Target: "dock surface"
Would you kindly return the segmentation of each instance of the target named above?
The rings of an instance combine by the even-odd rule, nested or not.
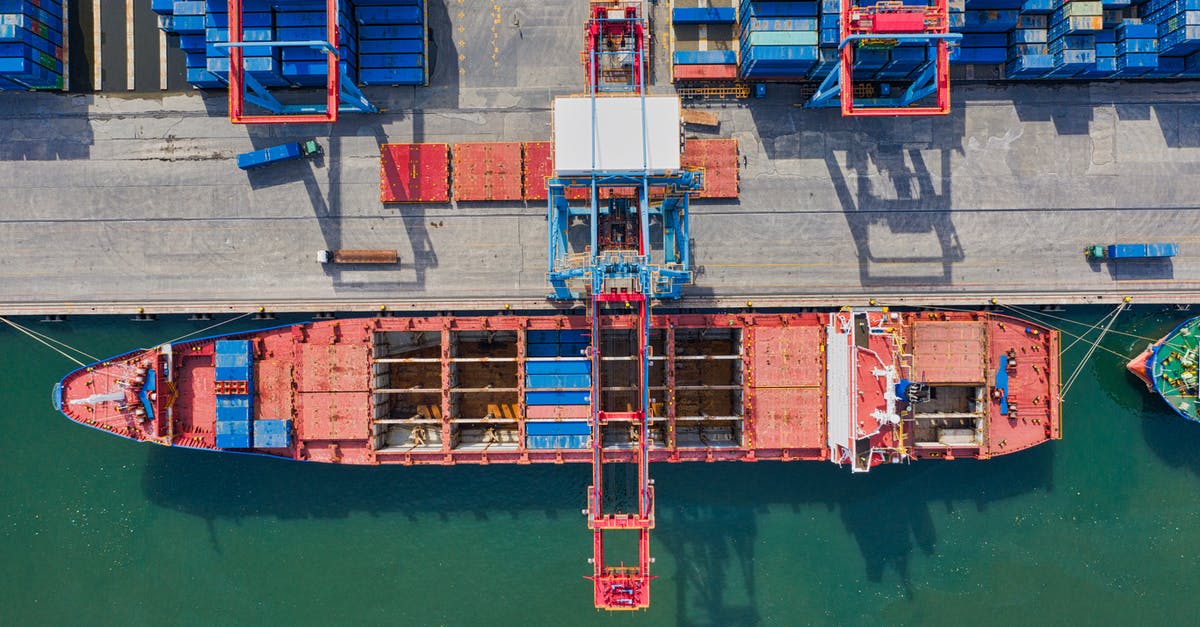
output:
[[[542,204],[482,202],[433,205],[382,205],[379,200],[379,144],[389,142],[533,141],[550,139],[550,98],[579,92],[584,79],[578,56],[584,12],[521,2],[500,11],[430,12],[434,66],[430,87],[366,90],[384,114],[344,116],[333,126],[246,127],[229,124],[224,93],[168,92],[68,95],[0,92],[0,251],[0,314],[210,312],[264,307],[278,311],[377,310],[454,310],[546,307],[546,207]],[[833,110],[803,110],[796,86],[770,85],[767,97],[706,108],[720,119],[720,128],[687,127],[687,137],[736,137],[742,156],[740,200],[693,202],[691,221],[696,279],[682,306],[825,306],[846,304],[981,305],[993,297],[1009,303],[1109,302],[1128,295],[1140,302],[1190,303],[1200,291],[1200,109],[1196,82],[955,85],[953,113],[941,118],[850,119]],[[324,156],[248,173],[236,169],[236,153],[315,136],[324,148]],[[1170,260],[1089,264],[1082,250],[1093,243],[1178,242],[1181,254]],[[315,261],[318,249],[396,249],[400,268],[327,267]],[[669,93],[663,46],[657,48],[653,93]]]

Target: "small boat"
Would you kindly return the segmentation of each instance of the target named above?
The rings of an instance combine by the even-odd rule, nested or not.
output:
[[[1161,339],[1147,347],[1144,351],[1127,364],[1127,369],[1144,382],[1150,389],[1158,394],[1175,412],[1192,421],[1200,421],[1200,411],[1197,406],[1197,353],[1200,346],[1200,317],[1194,317],[1182,323]]]

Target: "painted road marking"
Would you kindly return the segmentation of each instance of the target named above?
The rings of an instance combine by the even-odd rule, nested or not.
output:
[[[159,82],[160,90],[168,90],[167,49],[167,36],[165,31],[158,28],[159,48],[159,64],[160,80]]]
[[[101,23],[101,0],[93,0],[92,12],[93,18],[93,80],[94,90],[98,92],[102,90],[102,77],[103,72],[101,51],[102,47],[103,33]]]
[[[126,0],[126,82],[127,90],[131,91],[135,89],[134,35],[134,0]]]

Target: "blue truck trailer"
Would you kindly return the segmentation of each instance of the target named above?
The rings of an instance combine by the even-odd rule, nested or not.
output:
[[[1115,259],[1134,259],[1165,258],[1174,257],[1178,252],[1178,246],[1173,243],[1153,243],[1151,244],[1127,244],[1093,245],[1085,249],[1086,256],[1092,260]]]
[[[237,155],[237,163],[239,168],[245,170],[261,167],[276,163],[310,156],[321,152],[320,146],[314,139],[302,142],[294,142],[265,148]]]

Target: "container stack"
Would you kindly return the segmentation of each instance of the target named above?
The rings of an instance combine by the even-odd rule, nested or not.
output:
[[[965,64],[997,65],[1006,63],[1009,59],[1008,51],[1009,41],[1007,33],[1016,28],[1020,11],[1012,7],[1019,3],[1015,0],[967,0],[962,25],[957,31],[965,34],[957,50],[952,56],[953,60]],[[993,8],[1001,6],[1007,8]]]
[[[343,0],[338,15],[338,43],[341,80],[368,85],[425,84],[427,75],[425,17],[423,0]],[[228,85],[229,59],[228,48],[217,45],[229,41],[228,0],[152,0],[151,8],[159,15],[161,30],[180,36],[180,47],[186,53],[188,82],[198,88],[222,88]],[[327,37],[326,0],[243,0],[243,40],[247,42],[265,41],[323,41]],[[328,83],[327,55],[322,51],[300,46],[245,46],[245,72],[266,87],[321,87]]]
[[[1006,65],[1006,77],[1033,77],[1042,76],[1053,68],[1053,58],[1049,55],[1048,42],[1048,15],[1043,14],[1027,15],[1021,14],[1016,28],[1008,34],[1008,61]]]
[[[1077,78],[1112,78],[1117,72],[1117,34],[1114,24],[1114,28],[1105,27],[1105,29],[1095,33],[1095,63],[1073,76]]]
[[[0,0],[0,90],[63,89],[64,6],[60,0]]]
[[[744,80],[798,80],[810,75],[819,58],[818,45],[818,33],[820,1],[792,1],[786,2],[743,0],[740,5],[740,74]]]
[[[423,0],[355,0],[355,16],[359,26],[358,43],[359,80],[362,85],[425,85],[428,72],[428,58],[426,54],[425,7]]]
[[[1074,76],[1096,65],[1096,38],[1094,34],[1103,30],[1102,6],[1100,1],[1072,1],[1068,0],[1060,4],[1051,15],[1049,31],[1049,40],[1048,49],[1053,58],[1054,68],[1043,76],[1050,78],[1062,78]]]
[[[1155,25],[1140,23],[1140,20],[1128,20],[1120,23],[1116,29],[1116,76],[1127,77],[1140,76],[1158,67],[1158,50],[1157,29]]]
[[[1144,23],[1157,25],[1158,51],[1160,59],[1181,59],[1181,61],[1167,61],[1171,67],[1183,67],[1181,71],[1193,76],[1200,73],[1200,0],[1149,0],[1140,7]]]
[[[252,350],[250,340],[220,340],[215,342],[214,360],[215,370],[216,418],[215,427],[217,447],[223,449],[237,449],[250,448],[252,443],[251,419],[253,411]]]
[[[1006,73],[1007,78],[1090,79],[1183,76],[1200,76],[1200,26],[1188,30],[1188,22],[1200,24],[1200,0],[1024,0],[1016,6],[1019,21],[1008,33]],[[980,40],[993,25],[986,29],[981,26],[1004,14],[994,16],[989,12],[998,7],[997,0],[965,0],[965,14],[961,24],[954,19],[955,0],[951,0],[951,31],[963,33],[962,50],[951,58],[955,64],[981,63],[978,50],[988,48],[987,41]],[[1044,43],[1037,29],[1047,29]],[[1154,32],[1142,25],[1154,25]]]
[[[589,344],[587,332],[582,330],[529,330],[527,334],[527,361],[525,365],[526,448],[538,449],[587,448],[590,444],[591,361],[583,356]]]
[[[818,38],[818,58],[810,71],[810,77],[821,79],[828,75],[836,66],[839,59],[838,46],[840,42],[840,14],[841,0],[821,0],[819,7]]]
[[[675,52],[672,57],[673,81],[729,81],[737,78],[737,65],[736,56],[730,44],[733,39],[733,27],[736,23],[736,10],[731,2],[726,6],[714,6],[715,2],[703,6],[681,6],[683,2],[676,2],[671,14],[672,28],[675,34]]]

